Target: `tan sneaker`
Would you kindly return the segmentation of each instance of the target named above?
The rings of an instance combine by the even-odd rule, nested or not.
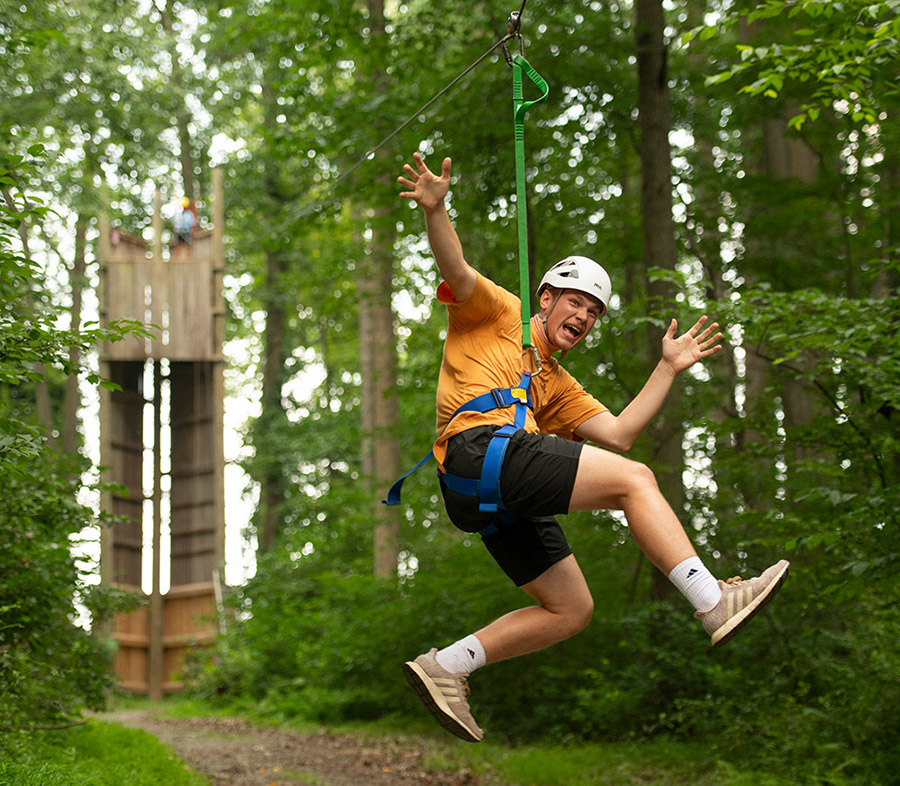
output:
[[[789,561],[781,560],[759,576],[745,581],[738,577],[729,579],[727,583],[719,581],[723,594],[718,604],[709,612],[695,612],[694,616],[701,621],[704,628],[711,636],[711,642],[714,647],[722,646],[740,631],[744,625],[776,595],[787,576],[789,571]]]
[[[468,674],[454,675],[443,668],[434,658],[438,649],[434,648],[427,653],[420,655],[413,661],[404,663],[403,669],[406,679],[441,726],[458,737],[469,742],[480,742],[483,738],[483,733],[472,716],[468,705],[469,689],[467,681]]]

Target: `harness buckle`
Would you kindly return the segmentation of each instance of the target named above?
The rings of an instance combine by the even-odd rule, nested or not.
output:
[[[523,387],[505,388],[504,389],[496,388],[490,391],[497,408],[507,408],[516,404],[519,402],[528,404],[527,390]]]

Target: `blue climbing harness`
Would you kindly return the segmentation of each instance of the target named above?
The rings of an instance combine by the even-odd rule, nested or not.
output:
[[[450,490],[463,495],[477,497],[479,501],[479,510],[483,512],[498,512],[504,510],[500,489],[500,475],[503,462],[512,435],[524,428],[528,408],[533,408],[529,390],[532,372],[525,372],[517,387],[492,390],[476,397],[457,409],[450,420],[463,412],[475,412],[484,413],[495,409],[515,406],[513,422],[502,426],[494,432],[486,452],[480,479],[465,478],[439,471],[441,482]],[[394,483],[383,503],[390,506],[400,504],[402,487],[406,479],[434,457],[433,451],[427,455],[411,470]]]

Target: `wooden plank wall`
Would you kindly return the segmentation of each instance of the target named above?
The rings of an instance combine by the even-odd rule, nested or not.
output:
[[[174,587],[164,598],[165,624],[163,639],[163,673],[162,692],[169,693],[181,690],[184,686],[182,675],[185,659],[190,651],[207,646],[215,639],[218,629],[216,602],[213,582],[209,581]]]
[[[114,668],[120,687],[131,692],[147,693],[148,673],[149,616],[147,607],[142,607],[129,614],[118,614],[115,619],[112,634],[118,645],[115,657]],[[140,592],[140,586],[132,587],[120,586],[135,592]]]
[[[217,613],[213,582],[205,582],[174,588],[163,597],[163,614],[165,622],[162,641],[162,674],[158,675],[163,693],[171,693],[184,689],[183,670],[186,658],[192,650],[209,646],[218,632]],[[117,615],[112,634],[118,645],[114,666],[118,684],[123,689],[134,693],[149,694],[152,680],[149,670],[150,628],[150,605],[127,614]],[[141,587],[130,587],[138,593]]]
[[[155,260],[111,262],[102,273],[107,305],[105,316],[106,320],[135,319],[160,329],[153,340],[131,337],[105,346],[106,358],[113,360],[162,359],[191,361],[219,359],[222,350],[214,345],[212,328],[214,304],[211,297],[213,274],[212,266],[208,261],[166,262]]]
[[[209,581],[216,566],[217,498],[216,473],[220,471],[214,449],[214,363],[189,363],[173,362],[170,367],[171,393],[171,582],[173,587]]]
[[[142,574],[143,438],[143,418],[144,398],[142,388],[143,362],[109,362],[106,371],[108,378],[120,386],[120,390],[110,392],[107,398],[106,425],[109,433],[103,463],[110,468],[109,477],[122,486],[124,491],[113,491],[108,509],[113,515],[122,519],[112,524],[112,570],[109,580],[118,584],[140,587]]]

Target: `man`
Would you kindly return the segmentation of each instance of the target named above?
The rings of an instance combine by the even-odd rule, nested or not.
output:
[[[431,172],[417,152],[397,181],[406,189],[399,197],[412,200],[424,211],[429,242],[443,280],[437,298],[448,307],[449,324],[438,388],[438,437],[433,450],[442,470],[442,491],[449,517],[463,531],[481,533],[485,546],[508,576],[538,603],[516,610],[441,650],[434,649],[403,665],[406,678],[441,725],[464,740],[478,742],[484,735],[469,711],[467,676],[481,666],[537,651],[575,635],[589,623],[594,603],[582,573],[554,516],[572,511],[603,509],[624,511],[633,538],[652,563],[666,574],[692,604],[714,647],[726,643],[778,591],[790,568],[784,559],[750,581],[718,582],[699,559],[682,526],[661,493],[650,469],[619,454],[630,449],[660,408],[677,374],[721,350],[721,332],[703,316],[680,338],[673,318],[662,340],[662,357],[642,389],[620,414],[616,416],[584,390],[551,355],[577,346],[607,309],[611,292],[609,277],[600,265],[584,257],[567,257],[545,273],[538,290],[540,313],[531,319],[532,335],[540,355],[540,370],[521,345],[520,300],[480,275],[466,260],[444,204],[450,182],[451,160],[443,160],[440,176]],[[487,456],[498,439],[500,458],[496,504],[484,503]],[[465,408],[468,401],[486,394],[494,395],[498,405]],[[523,422],[498,433],[512,419],[511,406]]]

